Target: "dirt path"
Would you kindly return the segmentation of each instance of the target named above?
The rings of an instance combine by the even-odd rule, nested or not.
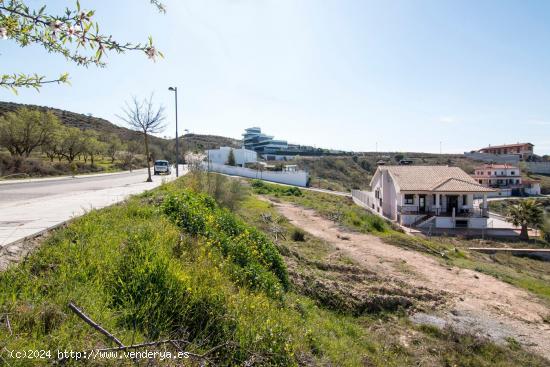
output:
[[[316,212],[288,203],[273,203],[278,211],[296,225],[312,235],[330,243],[364,266],[383,275],[397,278],[414,286],[424,286],[436,292],[443,290],[451,295],[450,309],[440,310],[433,310],[433,314],[420,314],[413,316],[416,321],[443,325],[448,324],[458,329],[481,334],[499,342],[505,341],[507,337],[512,337],[528,348],[550,359],[550,325],[543,322],[542,316],[550,314],[550,309],[544,305],[529,293],[487,275],[475,271],[446,266],[430,256],[384,243],[381,239],[371,235],[345,231],[345,239],[340,238],[344,231],[333,222],[320,216]]]

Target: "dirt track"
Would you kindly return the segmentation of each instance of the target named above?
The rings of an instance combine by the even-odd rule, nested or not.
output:
[[[436,292],[443,290],[451,295],[450,308],[442,310],[435,310],[429,315],[424,314],[416,316],[418,321],[450,325],[460,330],[465,330],[486,336],[498,342],[502,342],[508,337],[512,337],[526,347],[549,359],[550,359],[550,325],[543,322],[542,316],[550,314],[550,309],[529,293],[487,275],[475,271],[445,266],[432,257],[426,255],[387,244],[375,236],[353,232],[345,232],[345,239],[340,238],[344,231],[333,222],[320,216],[316,212],[288,203],[273,203],[278,211],[296,225],[312,235],[330,243],[356,261],[369,269],[386,276],[394,277],[414,286],[424,286]]]

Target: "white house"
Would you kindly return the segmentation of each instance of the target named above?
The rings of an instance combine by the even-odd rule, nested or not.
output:
[[[235,160],[235,164],[239,166],[243,166],[247,163],[252,163],[257,162],[257,154],[255,151],[242,148],[221,147],[218,149],[207,150],[207,158],[211,163],[215,163],[224,165],[228,163],[228,160],[231,149],[234,155]]]
[[[540,182],[533,180],[528,180],[522,179],[520,169],[519,167],[509,164],[485,164],[475,168],[475,172],[473,178],[480,184],[484,186],[498,189],[488,196],[505,196],[536,195],[540,195]]]
[[[485,228],[487,224],[488,213],[487,208],[487,195],[496,190],[481,185],[460,168],[445,166],[379,166],[376,171],[371,181],[372,193],[362,193],[369,208],[392,220],[404,225],[423,227],[435,226],[437,228]],[[479,207],[474,206],[474,195],[481,195],[484,199]]]

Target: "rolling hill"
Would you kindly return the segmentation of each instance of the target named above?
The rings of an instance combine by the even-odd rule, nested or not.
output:
[[[50,111],[56,115],[63,124],[83,130],[91,129],[103,134],[115,134],[122,140],[126,142],[131,140],[138,141],[142,139],[140,133],[124,127],[114,124],[106,119],[45,106],[29,105],[10,102],[0,102],[0,115],[16,110],[23,107],[45,111]],[[187,134],[180,138],[181,142],[182,150],[199,150],[216,148],[220,146],[226,146],[239,147],[241,144],[239,140],[215,135]],[[173,155],[174,147],[174,141],[158,137],[152,136],[150,140],[153,151],[159,152],[161,156],[168,159]]]

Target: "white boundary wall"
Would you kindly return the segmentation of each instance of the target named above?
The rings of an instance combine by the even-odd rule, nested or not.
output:
[[[512,154],[504,155],[499,155],[487,153],[473,152],[465,152],[464,155],[468,158],[475,160],[487,162],[503,163],[518,164],[520,160],[518,155],[510,155]]]
[[[532,173],[546,174],[550,174],[550,162],[528,162],[526,163],[527,169],[528,171]]]
[[[210,163],[209,167],[210,171],[221,173],[229,175],[238,176],[255,179],[259,179],[273,182],[304,187],[307,187],[308,177],[308,173],[304,171],[287,172],[277,171],[260,171],[247,168],[226,165],[215,163]],[[205,161],[202,166],[206,169],[208,169],[208,165]]]

